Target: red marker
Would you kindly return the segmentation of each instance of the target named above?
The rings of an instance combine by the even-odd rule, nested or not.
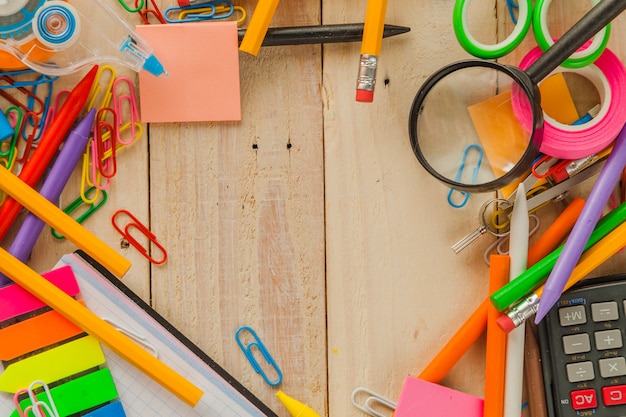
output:
[[[39,145],[33,153],[31,157],[24,165],[18,177],[32,188],[38,183],[47,167],[56,153],[86,103],[99,67],[94,66],[75,87],[68,96],[65,102],[54,119],[42,135]],[[21,205],[8,195],[0,208],[0,242],[1,242],[19,214]]]

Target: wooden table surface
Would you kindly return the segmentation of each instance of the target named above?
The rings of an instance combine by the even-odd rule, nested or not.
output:
[[[457,256],[449,247],[477,225],[478,207],[492,195],[476,194],[462,210],[450,207],[446,200],[448,189],[429,176],[414,157],[408,140],[407,123],[411,102],[425,78],[444,65],[470,56],[459,45],[452,30],[452,0],[389,1],[386,22],[411,27],[410,33],[383,41],[374,103],[368,104],[354,102],[360,43],[262,48],[257,58],[240,52],[242,122],[217,123],[178,123],[145,125],[145,136],[118,156],[118,172],[109,191],[107,204],[84,225],[134,263],[123,281],[281,416],[289,415],[275,398],[276,388],[270,387],[255,373],[235,343],[234,334],[239,325],[253,327],[285,374],[280,389],[330,417],[364,416],[350,402],[351,392],[363,386],[397,402],[405,375],[417,375],[487,294],[488,269],[481,256],[493,237],[484,237]],[[363,22],[366,0],[281,2],[270,26],[306,25]],[[118,236],[110,224],[113,212],[127,208],[152,230],[169,254],[165,265],[152,265]],[[485,346],[481,338],[441,383],[482,397]],[[504,2],[475,1],[471,8],[478,21],[471,25],[485,41],[504,37],[511,25]],[[60,243],[44,232],[33,253],[29,264],[43,273],[63,255],[76,249],[69,243]],[[590,7],[587,1],[556,0],[550,10],[549,20],[553,35],[558,36]],[[620,58],[626,58],[626,15],[614,21],[609,46]],[[515,64],[535,45],[532,33],[504,62]],[[620,254],[595,273],[624,271],[624,254]],[[61,205],[78,196],[78,169],[63,195]],[[556,203],[538,213],[546,225],[563,208]],[[83,72],[62,78],[61,82],[72,87]],[[251,16],[256,1],[240,1]],[[176,4],[174,0],[158,0],[160,9]],[[139,17],[128,15],[129,22],[138,23]],[[121,74],[136,75],[119,67]]]

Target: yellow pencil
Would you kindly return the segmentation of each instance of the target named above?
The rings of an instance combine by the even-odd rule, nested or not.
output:
[[[356,101],[363,102],[372,102],[373,98],[376,79],[376,74],[383,36],[384,27],[387,4],[387,0],[368,0],[363,32],[358,76],[357,81]]]
[[[279,0],[259,0],[254,11],[239,48],[242,51],[256,56],[258,53],[279,2]]]
[[[122,277],[131,266],[130,262],[52,203],[46,199],[8,170],[2,166],[0,170],[0,188],[20,204],[84,251],[111,272],[118,277]]]
[[[99,340],[113,351],[143,372],[187,404],[193,407],[199,401],[203,394],[200,389],[125,335],[100,318],[82,304],[62,291],[5,250],[0,247],[0,271],[26,290],[44,302],[79,327]]]

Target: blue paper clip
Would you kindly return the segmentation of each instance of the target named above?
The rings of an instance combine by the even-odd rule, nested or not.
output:
[[[266,383],[272,386],[276,386],[280,384],[282,380],[282,373],[278,366],[253,329],[248,326],[242,326],[235,332],[235,338],[242,351],[252,366],[254,370],[262,376]],[[254,356],[252,349],[256,347],[268,363],[268,364],[272,366],[277,376],[276,380],[272,381],[267,375]],[[248,331],[254,340],[245,345],[242,341],[240,337],[241,331]]]
[[[454,181],[458,183],[461,179],[466,166],[469,152],[473,149],[478,152],[476,163],[471,175],[471,183],[475,183],[482,162],[483,154],[483,149],[478,145],[472,144],[467,146],[463,154],[461,163],[457,171]],[[463,207],[468,201],[470,194],[469,192],[456,190],[455,188],[451,188],[448,194],[448,202],[452,207],[459,208]],[[453,197],[456,191],[462,196],[461,202],[457,203],[453,201]]]

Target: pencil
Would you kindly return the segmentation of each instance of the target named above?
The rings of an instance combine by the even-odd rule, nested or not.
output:
[[[544,292],[535,317],[535,322],[539,323],[561,296],[565,285],[581,255],[599,218],[601,217],[602,211],[621,175],[622,171],[626,165],[626,124],[615,141],[611,152],[590,193],[584,208],[571,233],[544,286]]]
[[[597,243],[587,250],[582,256],[564,286],[564,291],[570,288],[584,278],[592,271],[620,250],[626,246],[626,223],[622,223]],[[544,286],[541,286],[532,293],[510,309],[506,314],[502,314],[498,319],[498,324],[504,331],[509,332],[522,324],[536,313],[538,305],[542,296]]]
[[[279,2],[279,0],[259,0],[253,13],[249,24],[239,48],[242,51],[250,54],[256,56],[258,53],[271,21],[273,17]]]
[[[509,333],[507,337],[504,397],[504,409],[502,415],[506,417],[518,417],[522,408],[523,373],[525,327],[521,326]],[[513,281],[522,272],[526,269],[528,253],[529,221],[526,193],[523,181],[518,187],[511,219],[510,234],[510,269],[509,280]],[[494,319],[497,326],[497,318]]]
[[[420,374],[419,378],[430,382],[437,383],[441,381],[450,370],[484,331],[487,327],[488,313],[491,302],[490,297],[487,297],[462,325],[437,355],[431,361]],[[545,252],[552,246],[543,244],[539,247],[535,249],[535,245],[529,249],[529,253],[534,251],[539,258],[549,255]],[[551,237],[558,242],[565,237],[554,232]],[[624,211],[626,214],[626,203],[624,203]],[[566,233],[563,228],[561,233]]]
[[[387,0],[368,0],[367,4],[360,56],[359,69],[357,81],[356,101],[361,102],[372,102],[373,98],[376,79],[376,73],[382,42],[387,4]]]
[[[556,249],[569,233],[574,225],[584,206],[585,201],[579,197],[575,197],[535,243],[528,253],[528,266],[533,265],[542,258],[541,254],[546,254],[551,252]]]
[[[499,314],[498,310],[494,306],[490,305],[488,311],[487,333],[486,340],[485,388],[484,389],[484,416],[502,416],[504,404],[504,392],[507,336],[497,324],[496,320]],[[495,254],[490,256],[490,274],[489,289],[490,293],[495,291],[507,282],[509,278],[510,259],[508,255],[503,255]]]
[[[91,90],[92,85],[97,73],[98,66],[94,66],[72,90],[55,118],[44,132],[39,140],[40,144],[36,149],[29,160],[24,165],[18,177],[32,188],[38,183],[44,172],[84,106]],[[21,206],[15,199],[8,196],[0,208],[0,243],[20,213]]]
[[[16,202],[24,207],[60,233],[77,246],[82,249],[111,272],[118,277],[122,277],[130,267],[131,263],[102,241],[54,204],[49,201],[4,167],[0,167],[0,188],[10,196],[14,198]]]
[[[491,295],[491,300],[498,310],[502,311],[513,305],[526,296],[540,285],[543,279],[547,276],[554,265],[564,246],[561,246],[524,271],[516,280],[510,282],[502,288]],[[626,202],[622,204],[600,219],[590,237],[585,249],[586,250],[598,242],[626,219]]]
[[[314,25],[308,26],[278,27],[268,29],[261,46],[276,46],[318,44],[350,42],[356,42],[362,40],[364,24],[360,23],[350,23],[348,24]],[[391,37],[409,32],[411,28],[407,27],[394,25],[384,25],[383,38]],[[247,31],[246,29],[239,29],[238,32],[239,41],[242,41]]]
[[[524,373],[526,384],[530,413],[532,417],[548,417],[546,400],[544,391],[545,387],[542,368],[540,349],[537,336],[537,330],[535,324],[527,320],[526,325],[525,354],[524,363]]]
[[[187,404],[193,407],[203,395],[202,391],[185,378],[136,343],[131,339],[100,318],[94,313],[76,300],[65,293],[5,250],[0,248],[0,271],[10,278],[23,288],[35,296],[76,325],[99,340],[113,351],[143,372]]]

